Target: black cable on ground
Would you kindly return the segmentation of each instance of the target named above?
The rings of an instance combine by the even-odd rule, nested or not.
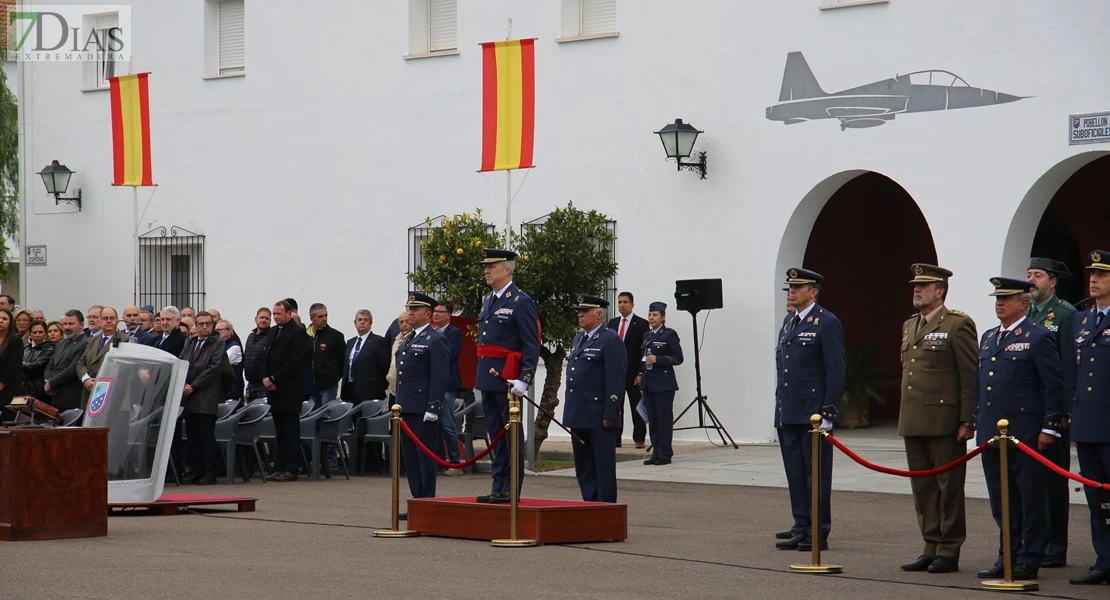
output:
[[[321,526],[362,529],[379,530],[390,530],[389,526],[382,527],[333,523],[276,519],[272,519],[257,517],[246,517],[234,516],[230,514],[217,514],[210,512],[199,511],[194,509],[184,508],[186,513],[204,517],[242,521],[250,521]],[[230,511],[217,511],[220,512],[232,512]]]

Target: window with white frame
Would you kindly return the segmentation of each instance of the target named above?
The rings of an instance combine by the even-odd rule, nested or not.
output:
[[[617,35],[616,8],[616,0],[561,0],[561,37],[556,41],[572,41],[578,39],[591,39],[599,37],[612,37]]]
[[[127,74],[129,66],[120,61],[115,59],[116,55],[109,51],[109,42],[110,36],[118,37],[119,20],[117,12],[95,15],[86,15],[83,19],[83,31],[88,32],[87,37],[89,41],[86,45],[87,51],[95,54],[95,60],[84,61],[84,88],[89,90],[102,89],[109,89],[110,85],[109,79],[114,76]]]
[[[416,58],[439,55],[452,55],[458,53],[458,37],[457,0],[409,0],[409,50],[406,58]]]
[[[876,4],[889,3],[890,0],[820,0],[820,4],[819,8],[824,9],[838,8],[861,5]]]
[[[245,75],[245,0],[205,0],[205,73],[207,77],[220,77]]]

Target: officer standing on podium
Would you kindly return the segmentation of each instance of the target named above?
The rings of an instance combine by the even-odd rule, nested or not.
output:
[[[565,425],[585,443],[572,442],[576,475],[584,501],[615,503],[617,499],[616,444],[620,435],[621,411],[625,390],[627,362],[625,347],[617,332],[604,326],[604,318],[609,302],[598,296],[581,294],[577,296],[578,321],[582,331],[577,334],[567,361],[564,417]]]
[[[1071,337],[1075,353],[1076,369],[1071,411],[1071,436],[1077,447],[1080,472],[1084,477],[1103,483],[1110,482],[1110,407],[1110,252],[1096,250],[1090,254],[1091,265],[1086,268],[1089,273],[1088,292],[1093,301],[1091,308],[1076,314]],[[1092,541],[1097,555],[1096,561],[1087,574],[1071,578],[1069,583],[1079,585],[1094,585],[1110,583],[1110,524],[1100,524],[1100,503],[1110,502],[1110,493],[1083,486],[1091,516]]]
[[[511,384],[513,393],[520,396],[526,395],[533,382],[539,355],[539,323],[537,310],[532,299],[512,282],[517,254],[511,251],[499,249],[483,249],[481,253],[485,282],[493,290],[483,298],[482,310],[478,317],[479,322],[477,375],[475,388],[481,392],[488,433],[493,436],[503,429],[509,418],[508,392],[507,384]],[[507,435],[495,446],[492,468],[492,489],[490,494],[476,497],[478,502],[510,503],[510,442]],[[523,486],[525,443],[519,443],[520,479],[515,485]]]

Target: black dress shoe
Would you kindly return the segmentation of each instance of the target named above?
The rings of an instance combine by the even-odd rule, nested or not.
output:
[[[782,550],[795,550],[801,542],[808,538],[803,533],[797,532],[790,537],[789,539],[775,543],[776,548]]]
[[[489,503],[490,499],[493,494],[492,492],[491,494],[478,496],[476,497],[476,501],[479,503]]]
[[[401,512],[403,513],[399,513],[398,518],[399,520],[406,521],[408,517],[407,512]]]
[[[797,550],[807,552],[812,551],[812,540],[811,536],[807,536],[797,545]],[[820,549],[823,551],[828,549],[828,538],[823,536],[820,541]]]
[[[502,504],[511,502],[511,497],[509,492],[498,492],[490,495],[488,502],[492,504]]]
[[[909,572],[917,572],[926,571],[937,559],[937,557],[932,557],[924,555],[920,555],[915,561],[900,565],[901,570]]]
[[[657,460],[653,457],[645,460],[643,462],[644,465],[652,465],[656,464]]]
[[[1036,580],[1038,577],[1038,568],[1022,564],[1017,564],[1013,569],[1013,580],[1018,581],[1023,581]]]
[[[197,485],[213,485],[217,484],[215,475],[209,475],[203,477],[197,481]]]
[[[192,476],[188,476],[180,480],[182,485],[193,485],[198,484],[199,478]]]
[[[1106,571],[1102,571],[1091,568],[1087,574],[1070,578],[1068,583],[1075,585],[1089,585],[1110,584],[1110,570]]]
[[[657,466],[666,465],[671,464],[672,461],[669,459],[657,459],[654,464]]]
[[[945,557],[937,557],[928,568],[927,571],[934,574],[957,572],[959,570],[957,561],[951,558]]]
[[[1041,565],[1041,568],[1062,568],[1067,565],[1065,556],[1058,555],[1050,556],[1046,555]]]
[[[990,568],[982,570],[977,573],[977,577],[983,579],[989,579],[1000,578],[1004,576],[1004,567],[1002,563],[997,563]]]
[[[795,535],[799,531],[793,527],[788,530],[775,533],[775,539],[789,539]]]

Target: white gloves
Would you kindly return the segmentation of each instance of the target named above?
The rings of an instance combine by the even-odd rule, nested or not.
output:
[[[522,381],[518,380],[511,380],[508,382],[512,384],[512,393],[518,396],[526,395],[530,387]]]
[[[439,419],[439,415],[433,412],[425,412],[424,417],[424,422],[435,422]]]
[[[824,431],[830,431],[833,427],[833,423],[832,423],[826,419],[822,418],[821,425],[820,423],[819,430]]]

